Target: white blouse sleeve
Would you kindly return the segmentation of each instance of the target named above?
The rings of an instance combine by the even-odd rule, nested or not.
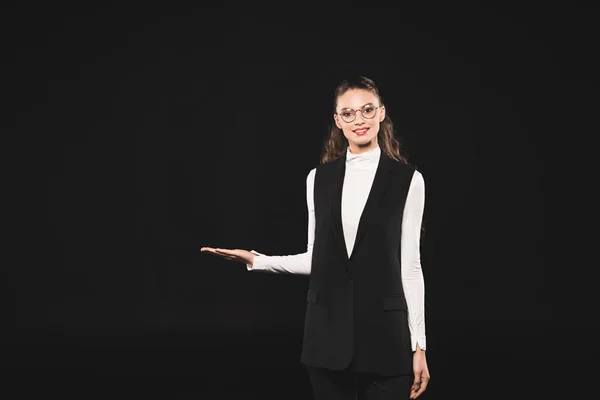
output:
[[[411,337],[412,350],[415,351],[417,345],[425,351],[426,347],[424,304],[425,297],[424,280],[421,266],[420,253],[420,237],[422,221],[424,211],[425,191],[424,180],[421,173],[415,170],[409,189],[403,215],[401,243],[402,282],[408,308],[408,320]]]
[[[307,252],[293,255],[269,256],[251,249],[251,252],[257,255],[254,259],[254,265],[246,264],[248,271],[259,271],[275,273],[310,275],[311,269],[312,251],[314,242],[315,228],[314,191],[314,180],[317,168],[313,168],[306,177],[306,198],[308,213],[308,229]]]

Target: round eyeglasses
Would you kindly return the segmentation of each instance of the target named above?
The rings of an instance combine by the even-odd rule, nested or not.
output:
[[[346,108],[342,109],[338,115],[347,123],[353,122],[355,120],[357,111],[360,111],[363,118],[371,119],[375,116],[377,111],[381,106],[377,107],[374,105],[369,103],[360,108],[361,109],[355,110],[350,108]]]

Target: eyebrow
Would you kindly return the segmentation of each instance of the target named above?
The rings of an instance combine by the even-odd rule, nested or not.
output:
[[[355,110],[365,107],[367,105],[375,105],[374,103],[370,102],[368,103],[367,103],[360,107],[356,109],[352,109]],[[347,107],[341,107],[341,110],[347,109],[351,109],[353,108]]]

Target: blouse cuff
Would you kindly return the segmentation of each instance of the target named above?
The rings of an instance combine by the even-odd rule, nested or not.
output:
[[[422,350],[426,350],[426,337],[424,336],[417,339],[418,338],[413,338],[411,339],[412,345],[412,350],[413,352],[416,351],[417,345]]]
[[[261,257],[255,257],[254,260],[254,264],[246,264],[247,269],[248,271],[259,270],[264,270],[265,266],[263,262],[261,261],[265,260]],[[252,253],[259,256],[267,256],[254,250],[251,250],[251,254]]]

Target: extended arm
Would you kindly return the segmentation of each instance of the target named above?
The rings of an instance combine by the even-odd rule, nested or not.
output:
[[[425,319],[425,299],[424,280],[421,267],[420,252],[420,235],[424,209],[425,193],[424,180],[420,172],[415,170],[409,189],[403,215],[401,245],[402,281],[408,308],[408,319],[411,336],[411,348],[415,352],[417,344],[421,350],[426,350]]]
[[[314,209],[314,181],[316,169],[312,169],[309,173],[306,180],[306,198],[308,213],[308,229],[307,252],[293,255],[269,256],[252,250],[252,253],[256,254],[253,265],[247,264],[248,271],[261,271],[265,272],[294,274],[309,275],[311,270],[312,251],[314,242],[315,216]]]

